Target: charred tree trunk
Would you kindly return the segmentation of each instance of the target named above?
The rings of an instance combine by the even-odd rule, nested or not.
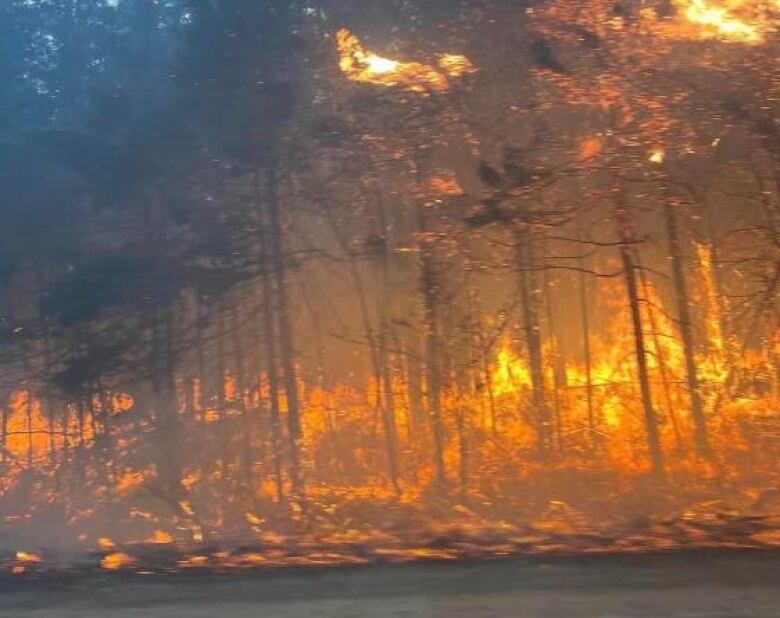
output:
[[[170,496],[174,498],[179,494],[181,487],[180,429],[178,415],[178,403],[176,394],[170,346],[172,335],[172,320],[168,309],[161,308],[156,311],[152,333],[152,389],[155,424],[156,451],[158,458],[158,476],[162,489]]]
[[[242,342],[242,332],[240,316],[240,306],[241,300],[240,295],[231,306],[231,328],[233,354],[235,362],[235,392],[236,404],[240,411],[242,425],[240,467],[242,472],[245,489],[250,494],[250,500],[254,500],[254,479],[252,470],[253,462],[253,451],[252,447],[253,435],[253,428],[249,418],[246,402],[246,364],[244,350]]]
[[[706,419],[704,413],[699,379],[696,364],[693,329],[690,311],[690,304],[680,244],[676,214],[672,205],[667,200],[664,204],[664,216],[672,268],[673,279],[678,311],[679,325],[683,343],[686,371],[686,379],[691,401],[691,408],[695,432],[695,444],[697,452],[702,456],[710,457],[710,446]]]
[[[548,341],[550,345],[554,379],[553,388],[553,406],[557,447],[559,453],[563,453],[565,449],[565,443],[562,413],[561,392],[565,387],[565,365],[556,336],[556,331],[553,316],[551,286],[546,268],[543,275],[543,283],[545,298],[545,307],[548,335]]]
[[[435,261],[434,240],[428,226],[425,210],[426,206],[418,203],[418,221],[420,237],[421,281],[421,289],[423,300],[424,332],[426,356],[426,389],[427,407],[432,429],[434,452],[434,468],[436,481],[442,486],[446,481],[446,472],[444,460],[444,431],[441,414],[441,374],[439,309],[438,304],[439,282]]]
[[[55,407],[49,383],[52,375],[52,348],[50,326],[47,316],[41,311],[40,316],[40,323],[42,338],[43,382],[40,404],[42,417],[47,418],[48,430],[48,441],[49,459],[51,464],[56,464],[56,428]],[[40,304],[46,289],[46,278],[44,268],[39,264],[35,264],[35,273],[37,293]]]
[[[348,266],[357,298],[370,356],[374,383],[376,391],[374,404],[375,418],[381,417],[387,457],[388,478],[396,493],[400,495],[397,446],[397,433],[392,385],[392,373],[389,367],[387,348],[387,332],[386,307],[389,302],[387,291],[388,281],[386,246],[381,248],[380,263],[382,292],[379,298],[378,308],[380,327],[378,336],[373,323],[366,290],[358,261],[348,241],[335,221],[328,219],[331,229],[347,259]]]
[[[172,308],[166,305],[170,300],[156,293],[152,295],[153,305],[150,312],[151,323],[148,328],[149,346],[148,368],[152,399],[150,403],[153,411],[155,450],[157,460],[158,478],[162,491],[175,502],[181,490],[181,434],[178,415],[178,403],[175,384],[173,349],[173,319]],[[154,188],[146,203],[145,224],[149,252],[161,272],[167,268],[165,250],[167,238],[165,209],[160,195]],[[83,419],[79,420],[83,432]]]
[[[227,333],[227,327],[225,319],[225,313],[224,300],[220,299],[217,304],[217,317],[216,321],[217,327],[217,335],[216,339],[217,347],[216,359],[217,365],[217,409],[221,420],[225,420],[227,407],[226,394],[226,372],[227,362],[226,355],[225,340]],[[226,441],[227,435],[223,435],[222,446],[227,448]],[[220,426],[225,427],[224,421]]]
[[[99,394],[99,402],[102,422],[101,443],[101,460],[105,465],[109,475],[114,475],[116,468],[116,461],[113,455],[114,449],[111,418],[112,406],[110,397],[99,380],[97,386],[97,390]]]
[[[6,392],[2,392],[2,400],[0,403],[0,429],[2,433],[0,437],[0,463],[5,464],[7,460],[8,430],[8,396]]]
[[[29,387],[24,391],[25,402],[24,406],[26,415],[27,427],[27,466],[31,469],[33,465],[33,450],[34,438],[33,415],[33,395],[31,390]]]
[[[544,458],[548,457],[550,444],[550,426],[546,406],[541,331],[539,319],[539,292],[535,275],[536,263],[530,230],[520,229],[515,232],[516,250],[516,259],[519,276],[518,284],[522,317],[522,326],[525,337],[531,374],[533,415],[537,426],[539,456]]]
[[[253,313],[250,324],[249,340],[251,344],[251,368],[248,386],[250,390],[249,401],[252,422],[255,427],[257,436],[254,446],[255,456],[258,461],[265,462],[267,458],[269,427],[267,420],[263,415],[262,411],[268,400],[264,392],[264,356],[265,344],[263,336],[263,316],[262,305],[250,302],[250,306]],[[253,298],[262,298],[262,288],[253,284],[251,293]]]
[[[83,451],[85,439],[85,429],[84,406],[84,402],[83,395],[79,394],[77,406],[78,437],[78,447],[77,452],[79,459]]]
[[[408,400],[410,419],[409,427],[410,431],[419,429],[423,425],[425,414],[425,405],[423,387],[423,369],[420,357],[419,335],[415,332],[407,334],[403,339],[405,375],[406,388],[408,393]],[[411,439],[412,432],[408,435]]]
[[[277,171],[273,165],[268,172],[268,221],[270,225],[270,246],[272,271],[275,283],[275,296],[276,316],[278,325],[279,345],[288,410],[289,465],[291,488],[294,497],[300,501],[304,501],[304,487],[300,463],[300,451],[302,438],[297,373],[295,362],[293,336],[288,297],[286,265],[283,244],[283,229],[280,210]]]
[[[466,410],[462,407],[458,410],[458,436],[459,458],[459,485],[461,500],[465,503],[468,498],[469,476],[469,448],[467,432]]]
[[[618,209],[618,230],[620,238],[620,252],[632,321],[635,349],[635,353],[645,425],[646,435],[653,472],[659,476],[663,476],[665,468],[659,433],[658,422],[652,403],[652,397],[647,360],[647,352],[645,343],[636,272],[636,267],[633,251],[633,241],[630,222],[622,204]]]
[[[595,452],[601,443],[597,431],[594,404],[592,370],[592,357],[590,327],[590,320],[585,259],[581,254],[578,259],[580,308],[583,351],[585,363],[586,381],[586,395],[588,426],[590,437],[591,449]],[[581,231],[577,236],[581,240]]]
[[[398,450],[398,435],[395,398],[393,378],[394,374],[388,349],[391,339],[391,333],[388,313],[391,301],[390,256],[388,243],[389,229],[385,219],[385,215],[383,205],[380,200],[378,204],[378,217],[381,235],[383,240],[381,252],[381,290],[379,311],[380,319],[380,327],[378,345],[378,365],[382,376],[383,406],[383,416],[390,476],[397,495],[401,496],[400,479],[400,470]]]
[[[682,439],[677,414],[672,400],[671,389],[666,360],[666,355],[661,343],[661,339],[658,327],[655,308],[650,301],[650,284],[638,259],[635,265],[639,270],[641,286],[644,294],[648,320],[650,325],[655,356],[657,361],[668,415],[673,427],[678,453],[683,451]]]
[[[276,485],[276,495],[278,503],[284,501],[284,487],[280,406],[281,386],[279,376],[279,367],[277,345],[276,295],[271,260],[271,230],[264,208],[258,202],[258,217],[260,230],[259,239],[262,298],[261,308],[265,347],[266,370],[269,388],[269,404],[271,435],[271,453]],[[256,199],[260,199],[259,179],[256,172],[255,177]]]
[[[206,348],[204,334],[205,336],[206,314],[204,308],[204,299],[199,293],[196,299],[195,349],[197,371],[197,377],[193,382],[191,386],[193,390],[193,409],[202,413],[205,408],[205,403],[207,399],[206,391],[207,377]]]
[[[383,403],[382,410],[388,460],[388,470],[392,484],[397,495],[401,495],[398,455],[398,437],[395,406],[395,399],[393,389],[393,375],[389,360],[389,355],[387,351],[387,341],[384,333],[380,339],[380,364],[382,371],[382,381]]]

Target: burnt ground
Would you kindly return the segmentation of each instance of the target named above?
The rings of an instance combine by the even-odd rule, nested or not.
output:
[[[152,575],[105,574],[99,575],[67,574],[5,578],[0,583],[0,618],[139,618],[257,618],[403,618],[630,618],[780,618],[780,552],[718,550],[669,554],[563,558],[505,559],[492,561],[253,572],[211,573]]]

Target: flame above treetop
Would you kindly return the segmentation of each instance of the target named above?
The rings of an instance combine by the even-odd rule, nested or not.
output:
[[[439,56],[437,66],[414,62],[403,62],[385,58],[365,49],[358,38],[347,29],[341,29],[337,34],[337,45],[340,56],[340,69],[352,81],[392,87],[398,87],[417,93],[442,92],[450,89],[452,79],[456,79],[474,70],[472,63],[463,55],[446,53]]]

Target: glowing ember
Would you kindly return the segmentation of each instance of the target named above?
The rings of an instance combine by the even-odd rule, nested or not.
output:
[[[152,477],[154,474],[154,468],[150,468],[144,471],[130,470],[125,470],[117,480],[115,489],[118,494],[129,494],[141,487],[147,479]]]
[[[580,146],[580,159],[584,161],[588,160],[598,155],[603,151],[604,145],[602,138],[598,136],[592,136],[594,137],[589,137],[581,141]]]
[[[102,559],[100,563],[101,568],[114,571],[132,565],[135,561],[132,557],[125,553],[119,552],[116,552],[105,555]]]
[[[666,157],[666,153],[663,149],[657,148],[652,151],[649,157],[649,161],[654,164],[660,164],[664,163]]]
[[[435,198],[456,197],[464,195],[465,191],[454,174],[448,171],[442,171],[437,175],[430,178],[423,186],[418,193],[422,197]]]
[[[173,539],[172,535],[167,532],[160,530],[155,530],[153,536],[147,541],[154,544],[168,544],[173,543]]]

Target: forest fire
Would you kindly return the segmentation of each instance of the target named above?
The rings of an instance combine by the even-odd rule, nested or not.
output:
[[[125,472],[113,474],[113,509],[119,508],[122,541],[93,537],[101,556],[99,566],[106,570],[222,569],[418,560],[530,553],[648,551],[659,548],[716,546],[723,542],[751,548],[780,545],[773,518],[759,504],[761,491],[745,486],[731,494],[732,504],[689,505],[683,492],[679,521],[671,519],[633,530],[631,539],[620,537],[621,515],[607,523],[568,504],[576,497],[562,484],[531,524],[491,521],[492,506],[465,505],[448,514],[433,515],[422,496],[435,473],[426,455],[430,438],[416,410],[408,376],[401,372],[393,376],[398,445],[400,498],[394,498],[375,468],[383,443],[370,427],[374,409],[370,401],[384,388],[369,381],[363,392],[343,384],[326,390],[300,383],[303,427],[310,464],[307,508],[322,510],[311,529],[283,535],[274,534],[277,484],[264,482],[255,487],[254,505],[265,504],[271,517],[259,516],[253,506],[239,518],[251,550],[207,550],[203,536],[219,535],[236,503],[214,503],[208,496],[221,495],[231,486],[224,459],[183,473],[178,492],[182,500],[173,513],[154,496],[158,471],[127,468],[135,456],[129,449],[110,465]],[[489,357],[474,378],[487,386],[466,395],[457,386],[442,392],[442,411],[449,435],[442,455],[454,486],[492,504],[499,484],[513,477],[520,486],[540,473],[536,450],[547,448],[557,474],[609,474],[627,486],[647,473],[648,461],[642,456],[643,424],[633,412],[640,404],[635,384],[630,316],[619,308],[620,287],[607,281],[599,292],[612,316],[607,331],[591,337],[587,362],[561,362],[551,345],[544,346],[544,387],[555,396],[550,402],[549,443],[540,443],[539,420],[524,413],[532,396],[533,373],[514,339],[504,336],[488,353]],[[693,468],[703,475],[707,467],[696,463],[688,394],[679,388],[685,370],[683,346],[654,286],[644,282],[642,318],[647,327],[649,370],[669,473],[678,476]],[[69,449],[94,453],[99,436],[89,433],[54,444],[55,452],[48,452],[49,442],[37,438],[51,433],[35,402],[14,411],[15,422],[25,431],[7,435],[6,455],[21,463],[18,472],[46,474],[49,459],[61,460]],[[774,398],[770,391],[755,391],[737,398],[710,426],[710,439],[718,454],[716,477],[740,478],[746,446],[738,425],[764,415]],[[727,377],[721,368],[724,344],[714,310],[709,341],[697,358],[709,418]],[[710,249],[698,246],[700,286],[693,291],[706,305],[714,298]],[[180,419],[191,435],[211,433],[204,409],[188,409],[184,392]],[[19,550],[8,565],[17,574],[47,567],[41,555]],[[71,522],[98,535],[102,525],[92,509],[81,514],[74,500]],[[376,520],[366,510],[371,503],[389,504],[397,500],[398,513]],[[410,540],[403,520],[427,513],[418,537]],[[463,419],[468,423],[468,457],[482,469],[463,471]],[[433,551],[425,547],[425,535],[451,537],[453,545]],[[760,374],[765,359],[753,354],[743,362],[743,371]],[[219,435],[229,430],[233,420],[215,407]],[[106,500],[105,491],[98,483],[83,497],[90,502]],[[343,532],[337,512],[345,509],[355,529]],[[259,392],[244,392],[245,402],[267,397],[263,378]],[[743,530],[740,515],[746,509],[759,517]],[[114,440],[133,429],[116,418]],[[9,494],[24,477],[14,472],[6,478]],[[226,373],[221,385],[228,391],[236,376]],[[28,411],[24,424],[17,417],[21,410]],[[33,455],[29,470],[24,470],[31,448]],[[343,442],[334,452],[331,442]],[[107,474],[96,468],[89,475]],[[338,461],[351,461],[349,470]]]
[[[162,21],[148,32],[201,27],[159,55],[164,58],[208,33],[229,50],[159,73],[178,88],[143,114],[177,103],[192,106],[178,125],[128,114],[127,127],[113,135],[105,126],[134,106],[121,97],[154,90],[146,83],[91,86],[72,95],[84,108],[47,111],[47,122],[68,122],[91,110],[78,132],[65,125],[29,138],[0,166],[23,211],[7,218],[9,255],[2,255],[0,334],[5,372],[0,397],[0,569],[19,576],[60,568],[139,574],[452,560],[520,555],[605,554],[727,547],[780,549],[780,235],[778,83],[773,57],[780,5],[762,0],[641,2],[558,0],[519,11],[506,3],[428,22],[406,6],[409,43],[387,46],[389,58],[374,52],[327,10],[292,10],[263,44],[281,46],[266,59],[254,36],[278,15],[262,12],[243,37],[244,11],[212,31],[221,3]],[[39,188],[27,166],[43,149],[52,187]],[[109,70],[89,55],[83,65],[133,81],[145,71]],[[29,90],[54,99],[62,81],[39,79]],[[110,95],[87,105],[93,89]],[[510,50],[492,48],[500,32]],[[51,196],[65,213],[54,219]],[[41,105],[12,105],[36,114]]]

